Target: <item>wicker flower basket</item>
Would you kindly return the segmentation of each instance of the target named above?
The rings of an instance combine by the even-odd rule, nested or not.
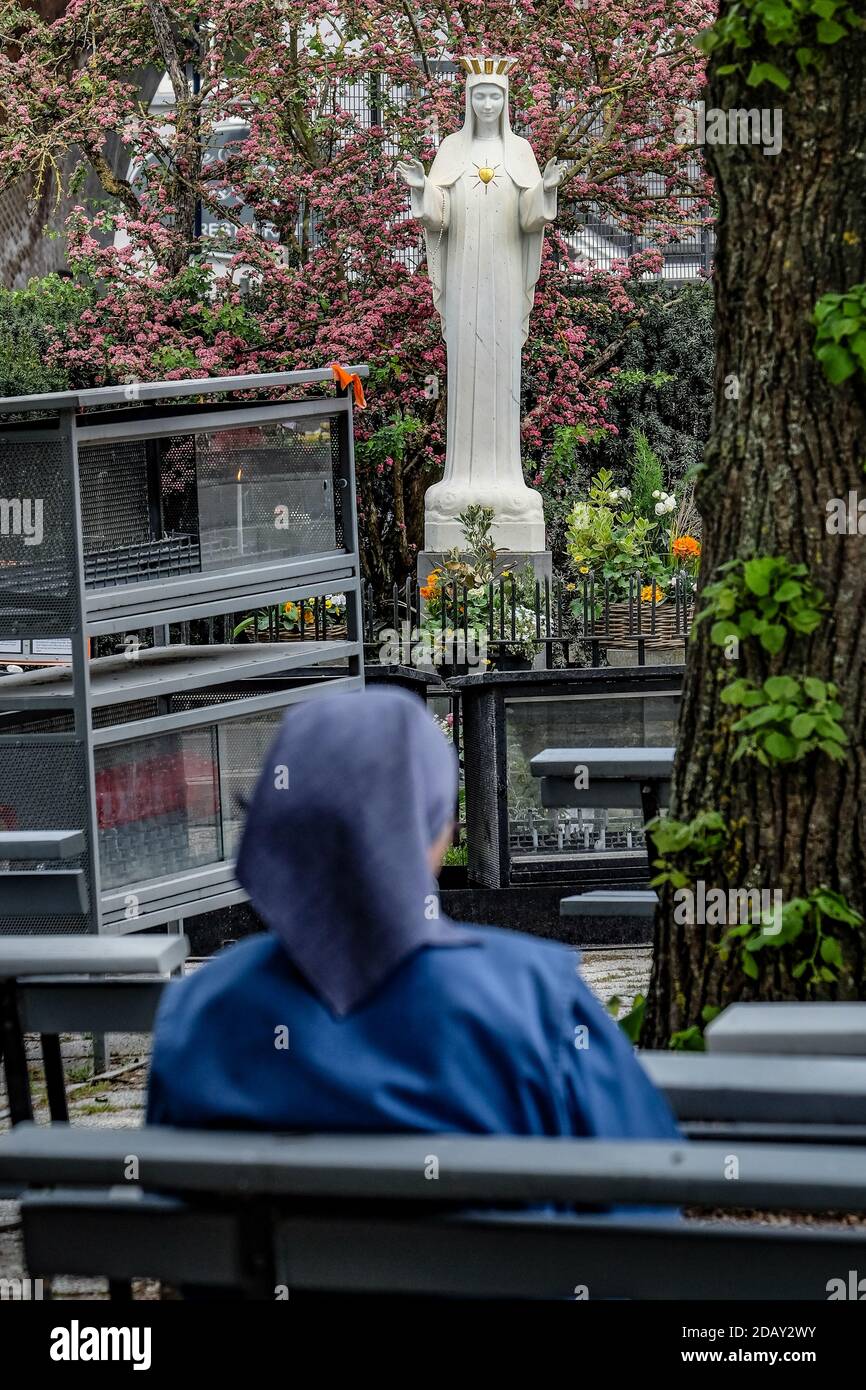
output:
[[[639,637],[643,638],[645,647],[667,647],[682,641],[690,629],[694,613],[694,603],[689,603],[684,614],[682,606],[665,601],[654,606],[648,601],[640,603],[640,631],[638,632],[638,605],[626,602],[610,604],[606,615],[592,622],[591,637],[608,647],[637,647]]]
[[[248,637],[252,640],[265,643],[275,641],[311,641],[317,639],[317,632],[315,623],[305,624],[303,632],[280,627],[272,636],[270,629],[266,628],[260,632],[253,629],[248,629]],[[328,622],[326,633],[319,625],[318,636],[319,640],[341,640],[346,638],[348,634],[346,622]]]

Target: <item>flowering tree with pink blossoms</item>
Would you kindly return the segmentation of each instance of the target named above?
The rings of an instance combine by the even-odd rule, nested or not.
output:
[[[689,151],[676,140],[677,107],[699,95],[704,71],[693,37],[712,18],[709,0],[647,0],[638,11],[626,0],[546,0],[447,5],[434,0],[218,0],[71,0],[53,23],[12,0],[0,14],[0,193],[20,178],[58,179],[71,149],[81,158],[71,183],[94,171],[105,189],[104,205],[77,207],[66,228],[69,265],[91,298],[79,321],[58,327],[48,352],[76,384],[278,370],[342,361],[371,363],[369,409],[359,419],[359,499],[367,571],[380,591],[411,569],[421,535],[424,491],[440,474],[444,450],[445,356],[422,256],[422,240],[393,166],[404,151],[429,162],[440,139],[462,121],[462,96],[448,76],[454,55],[509,53],[520,59],[512,77],[513,112],[542,164],[552,155],[569,162],[556,229],[549,234],[524,363],[523,440],[527,477],[536,478],[560,427],[607,430],[605,397],[620,345],[637,320],[631,287],[659,258],[645,252],[603,273],[575,263],[572,237],[589,213],[638,234],[652,224],[659,245],[696,211],[709,190],[689,169]],[[140,100],[141,72],[167,72],[174,104],[151,111]],[[221,131],[224,158],[208,157]],[[698,198],[687,211],[683,194]]]

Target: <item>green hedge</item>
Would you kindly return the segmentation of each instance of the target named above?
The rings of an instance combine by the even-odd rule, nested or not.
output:
[[[13,396],[60,390],[70,387],[69,375],[62,364],[46,365],[47,350],[57,335],[55,330],[77,320],[92,301],[91,292],[80,287],[72,280],[56,273],[30,281],[26,289],[12,290],[0,287],[0,396]]]

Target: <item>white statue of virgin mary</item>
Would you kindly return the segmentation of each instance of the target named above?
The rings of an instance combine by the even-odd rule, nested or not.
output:
[[[471,502],[494,508],[493,538],[497,546],[513,552],[540,552],[546,548],[542,498],[524,482],[520,450],[520,400],[521,356],[540,268],[544,228],[556,217],[557,187],[566,167],[551,159],[541,174],[529,143],[511,132],[508,105],[508,73],[515,60],[503,58],[461,58],[467,76],[464,126],[441,143],[428,176],[417,159],[402,159],[396,169],[410,188],[412,213],[424,227],[429,275],[447,349],[447,445],[444,479],[427,491],[425,502],[425,550],[436,553],[464,544],[458,516]]]

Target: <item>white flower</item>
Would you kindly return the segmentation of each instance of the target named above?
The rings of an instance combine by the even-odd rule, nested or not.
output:
[[[631,493],[630,489],[624,487],[619,490],[619,497],[627,499],[631,499]]]
[[[665,513],[666,509],[665,505],[661,502],[657,502],[654,507],[654,511],[657,516],[661,516]]]
[[[652,499],[659,499],[663,494],[658,490],[654,490],[652,494]]]

